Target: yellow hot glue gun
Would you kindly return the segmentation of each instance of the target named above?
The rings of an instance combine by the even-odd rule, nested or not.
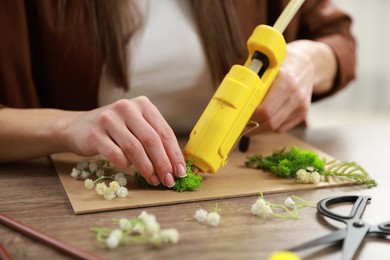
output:
[[[223,80],[203,113],[192,131],[190,135],[189,140],[184,149],[184,154],[187,161],[192,157],[194,167],[205,173],[215,173],[219,168],[227,163],[228,156],[230,152],[239,139],[244,129],[258,105],[259,106],[279,71],[279,69],[287,53],[286,44],[282,33],[305,0],[291,0],[273,26],[261,25],[257,26],[248,40],[247,44],[249,55],[247,60],[244,66],[238,65],[233,66]]]

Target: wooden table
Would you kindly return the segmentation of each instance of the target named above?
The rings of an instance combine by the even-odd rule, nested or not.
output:
[[[251,214],[249,209],[257,197],[253,196],[212,201],[146,208],[148,213],[155,214],[162,228],[177,228],[180,234],[179,244],[167,244],[159,248],[134,243],[109,251],[100,247],[93,234],[88,231],[91,226],[112,226],[111,219],[122,217],[137,217],[143,209],[136,209],[81,215],[74,215],[58,177],[48,160],[44,158],[37,160],[0,166],[0,212],[5,215],[61,240],[90,252],[104,259],[267,259],[272,252],[292,246],[332,231],[334,227],[317,215],[316,208],[306,208],[301,211],[301,220],[283,220],[275,218],[264,220]],[[362,165],[379,183],[378,187],[372,189],[356,186],[323,189],[298,192],[294,194],[315,202],[329,196],[350,194],[367,195],[372,196],[372,203],[367,207],[363,216],[366,221],[373,224],[390,219],[390,151],[390,124],[366,126],[352,126],[340,128],[293,130],[292,134],[340,160],[355,161]],[[0,226],[0,242],[15,259],[67,259],[69,258],[4,226]],[[357,253],[356,259],[390,259],[390,245],[387,240],[370,236],[364,242]],[[222,211],[220,225],[214,228],[199,224],[191,218],[199,206],[206,209],[212,209],[217,202]],[[299,253],[305,259],[339,259],[341,255],[340,246],[335,245],[306,251]],[[267,195],[266,199],[275,202],[283,202],[286,197],[293,194],[279,194]]]

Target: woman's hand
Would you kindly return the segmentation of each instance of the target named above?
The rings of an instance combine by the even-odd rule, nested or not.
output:
[[[104,155],[107,159],[121,168],[125,168],[133,164],[142,175],[150,184],[155,185],[162,183],[166,186],[172,187],[175,183],[174,176],[179,177],[184,177],[186,173],[185,163],[183,155],[173,131],[164,119],[156,107],[145,97],[141,96],[130,100],[124,99],[118,101],[112,104],[87,112],[80,112],[70,120],[65,120],[64,124],[63,135],[67,141],[69,150],[83,156],[91,156],[99,154]]]
[[[312,93],[323,93],[327,91],[331,88],[336,72],[337,64],[333,52],[327,44],[305,40],[301,40],[287,44],[288,55],[280,69],[279,73],[259,107],[255,111],[251,120],[260,123],[259,128],[247,134],[252,135],[262,132],[285,132],[291,129],[303,121],[307,117],[311,102]]]

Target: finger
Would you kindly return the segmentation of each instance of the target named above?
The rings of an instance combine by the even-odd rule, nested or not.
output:
[[[283,123],[287,118],[288,117],[288,113],[290,110],[290,103],[289,99],[283,107],[282,107],[272,115],[269,115],[266,120],[263,121],[259,123],[259,127],[253,131],[251,131],[248,135],[252,136],[253,135],[261,133],[269,132],[273,132],[277,130]]]
[[[290,97],[291,93],[290,75],[285,72],[282,68],[267,93],[256,112],[257,112],[258,116],[257,118],[259,122],[265,121],[281,109]]]
[[[130,131],[122,120],[116,120],[115,126],[108,127],[108,132],[110,136],[120,148],[123,152],[127,159],[132,162],[137,170],[138,170],[148,183],[156,186],[160,184],[160,178],[156,174],[154,166],[145,150],[143,145],[137,137]]]
[[[276,111],[273,115],[269,115],[267,119],[259,123],[259,127],[253,131],[247,134],[249,135],[247,136],[252,136],[256,134],[268,132],[278,132],[279,129],[285,122],[289,117],[291,112],[295,110],[297,105],[293,98],[290,98],[286,100],[285,104]]]
[[[169,162],[174,175],[174,176],[178,177],[182,177],[186,176],[186,170],[184,157],[179,145],[176,137],[173,131],[169,125],[166,121],[162,116],[156,107],[146,98],[139,97],[136,101],[142,104],[141,107],[143,108],[142,113],[145,120],[149,123],[159,136],[162,145],[168,157]],[[167,176],[170,178],[170,175]]]
[[[104,132],[100,135],[109,137],[112,142],[120,149],[127,161],[131,161],[147,182],[153,185],[157,185],[161,182],[155,172],[153,165],[145,151],[142,145],[132,133],[128,129],[122,117],[124,111],[123,108],[129,106],[128,102],[123,100],[114,103],[111,108],[104,111],[99,114],[98,122],[98,126],[102,128]],[[133,124],[139,124],[135,119]]]
[[[145,119],[156,131],[166,152],[172,168],[174,176],[181,178],[186,176],[186,165],[183,154],[176,137],[173,131],[165,120],[161,117],[156,117],[155,115],[158,111],[148,110],[150,111],[145,111],[144,116]]]
[[[272,131],[279,126],[277,124],[282,116],[283,118],[283,112],[291,96],[290,90],[288,86],[285,82],[286,76],[283,76],[283,73],[280,73],[260,105],[255,111],[250,120],[261,124],[258,128],[249,132],[245,136],[252,136],[259,133],[269,132]],[[250,130],[250,126],[247,126],[244,131]],[[285,118],[288,115],[284,115]]]
[[[166,186],[173,187],[175,183],[173,176],[173,169],[168,156],[163,145],[161,140],[158,134],[152,126],[146,121],[143,123],[134,127],[128,126],[130,130],[142,145],[147,155],[151,161],[153,165],[154,169],[162,183]]]
[[[109,136],[105,135],[102,137],[97,139],[92,142],[93,144],[96,148],[92,148],[98,152],[96,153],[102,154],[107,160],[121,168],[128,168],[131,164],[131,163],[121,149]]]
[[[290,130],[304,121],[307,116],[308,112],[301,109],[298,109],[292,113],[289,117],[277,130],[277,132],[282,132],[280,133],[286,132]]]
[[[155,106],[145,97],[139,97],[130,101],[129,101],[133,106],[121,106],[120,109],[121,113],[118,113],[122,116],[127,128],[135,137],[139,141],[152,164],[159,179],[165,186],[171,187],[175,185],[175,182],[173,176],[173,168],[159,134],[157,131],[161,132],[170,127],[168,125],[163,118]],[[157,126],[162,128],[162,130],[153,125],[155,122],[165,122],[165,125],[158,123]],[[149,120],[146,120],[145,117],[149,117]]]

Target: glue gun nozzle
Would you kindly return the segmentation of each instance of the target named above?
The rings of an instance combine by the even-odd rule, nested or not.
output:
[[[201,170],[197,167],[193,165],[191,167],[193,172],[196,177],[200,171]]]

